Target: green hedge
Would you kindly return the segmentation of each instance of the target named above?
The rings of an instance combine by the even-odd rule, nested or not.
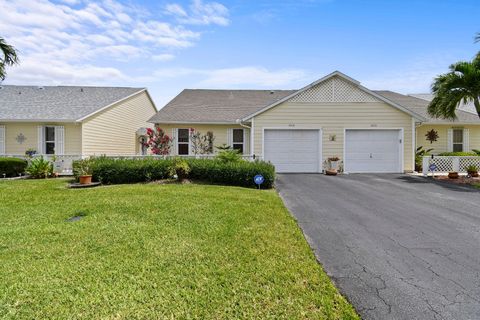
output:
[[[438,156],[480,156],[476,153],[474,152],[445,152],[438,154]]]
[[[261,161],[257,161],[253,162],[243,161],[231,163],[226,163],[213,159],[185,159],[188,163],[191,169],[189,176],[190,179],[212,183],[248,187],[256,187],[253,181],[253,177],[258,174],[262,174],[266,178],[261,188],[269,188],[273,187],[275,176],[275,170],[272,164]],[[140,159],[114,159],[103,157],[93,158],[91,163],[93,180],[102,182],[104,184],[119,184],[145,182],[169,178],[169,168],[172,163],[172,159],[156,159],[152,158]],[[78,178],[78,167],[79,161],[74,161],[73,168],[75,177]]]
[[[4,173],[6,177],[16,177],[24,173],[26,168],[28,164],[26,160],[18,158],[17,158],[0,157],[0,178],[4,178]]]

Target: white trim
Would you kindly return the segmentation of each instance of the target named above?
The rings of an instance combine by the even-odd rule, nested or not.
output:
[[[393,127],[395,128],[387,127],[376,127],[372,128],[344,128],[343,137],[343,163],[344,173],[350,173],[347,171],[346,150],[346,132],[349,130],[380,130],[399,131],[399,137],[401,141],[399,148],[400,164],[399,162],[400,167],[400,171],[397,173],[403,173],[404,171],[404,160],[405,162],[404,147],[405,139],[404,132],[404,128],[399,128]],[[370,173],[376,173],[374,172],[367,172]],[[354,172],[357,173],[362,173],[360,172]]]
[[[253,160],[254,152],[254,120],[253,117],[251,122],[250,137],[250,154]]]
[[[416,123],[414,118],[412,118],[412,172],[415,171],[415,165],[417,142],[417,130]]]
[[[323,146],[322,142],[323,138],[323,129],[320,127],[316,126],[294,127],[284,126],[281,126],[277,127],[262,127],[262,152],[261,156],[264,161],[265,159],[265,130],[313,130],[311,131],[317,130],[318,132],[318,143],[319,151],[318,158],[317,169],[316,173],[320,173],[323,172]]]
[[[178,138],[180,129],[189,131],[188,132],[188,154],[186,155],[192,155],[191,137],[190,128],[186,128],[182,127],[183,128],[176,128],[176,155],[180,155],[178,145],[181,144],[187,144],[184,142],[179,143]]]
[[[65,123],[78,123],[78,121],[71,119],[0,119],[0,122],[11,122],[15,123],[19,122],[21,123],[26,122],[24,123],[37,122],[46,122]]]
[[[194,122],[186,120],[184,121],[148,121],[146,122],[157,124],[196,124],[200,125],[204,124],[206,125],[210,124],[223,125],[237,125],[239,124],[235,121],[227,122],[203,122]]]
[[[242,121],[246,121],[284,102],[313,87],[326,80],[335,76],[338,76],[351,83],[361,90],[392,106],[412,116],[421,121],[425,121],[426,119],[420,115],[380,95],[360,85],[360,82],[346,75],[339,71],[334,71],[326,76],[312,83],[289,95],[281,99],[266,106],[260,110],[253,113],[243,118]]]
[[[0,155],[5,155],[6,153],[6,130],[4,125],[0,125]]]
[[[77,119],[76,121],[80,122],[86,119],[111,107],[115,105],[131,98],[139,94],[147,91],[147,89],[145,88],[143,88],[128,96],[116,101],[93,112],[82,117]],[[156,110],[155,104],[154,107]]]
[[[229,132],[227,134],[227,138],[232,149],[234,149],[234,144],[242,144],[242,155],[245,155],[246,147],[246,132],[245,128],[229,128]],[[233,135],[234,130],[242,130],[243,135],[243,139],[242,143],[234,142],[233,139],[234,133]]]

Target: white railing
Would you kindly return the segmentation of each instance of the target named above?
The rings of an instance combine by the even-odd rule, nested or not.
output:
[[[9,154],[7,155],[2,155],[2,157],[12,157],[24,159],[28,161],[34,158],[43,157],[47,159],[53,163],[54,167],[54,172],[64,175],[69,175],[73,174],[73,161],[85,158],[81,155],[54,155],[46,154],[44,155],[36,154],[31,157],[24,155],[17,155]]]
[[[422,174],[427,175],[430,173],[443,173],[454,172],[465,173],[467,168],[468,167],[473,165],[480,169],[480,156],[465,156],[461,157],[453,156],[424,156],[422,163]]]
[[[178,157],[182,158],[199,159],[211,159],[215,158],[218,154],[204,154],[200,155],[110,155],[106,156],[107,158],[122,159],[169,159]],[[241,155],[242,159],[247,160],[261,160],[261,157],[253,155]]]

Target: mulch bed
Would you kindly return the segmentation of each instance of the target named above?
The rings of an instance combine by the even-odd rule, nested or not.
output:
[[[435,179],[444,182],[448,182],[453,184],[464,185],[469,185],[480,184],[480,177],[473,178],[469,178],[465,176],[461,176],[457,179],[451,179],[447,177],[449,176],[435,176]]]

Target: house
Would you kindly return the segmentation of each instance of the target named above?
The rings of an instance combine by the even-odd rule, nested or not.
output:
[[[32,149],[38,154],[65,156],[96,155],[133,155],[142,153],[142,147],[139,141],[140,137],[138,130],[150,125],[146,121],[157,112],[153,102],[146,89],[142,88],[111,87],[61,86],[26,86],[4,85],[0,87],[0,155],[24,155],[27,150]]]
[[[216,146],[225,143],[240,151],[245,155],[270,161],[275,165],[278,172],[321,172],[325,167],[328,157],[339,156],[343,162],[345,172],[405,172],[414,170],[415,148],[422,144],[437,151],[480,149],[480,121],[475,114],[459,110],[457,122],[430,118],[426,111],[428,100],[386,91],[374,91],[364,87],[357,81],[340,72],[336,71],[298,90],[184,90],[149,120],[172,135],[174,140],[173,155],[188,155],[192,153],[188,130],[192,127],[201,132],[213,131]],[[430,129],[438,130],[439,139],[431,144],[425,140],[425,133]]]

